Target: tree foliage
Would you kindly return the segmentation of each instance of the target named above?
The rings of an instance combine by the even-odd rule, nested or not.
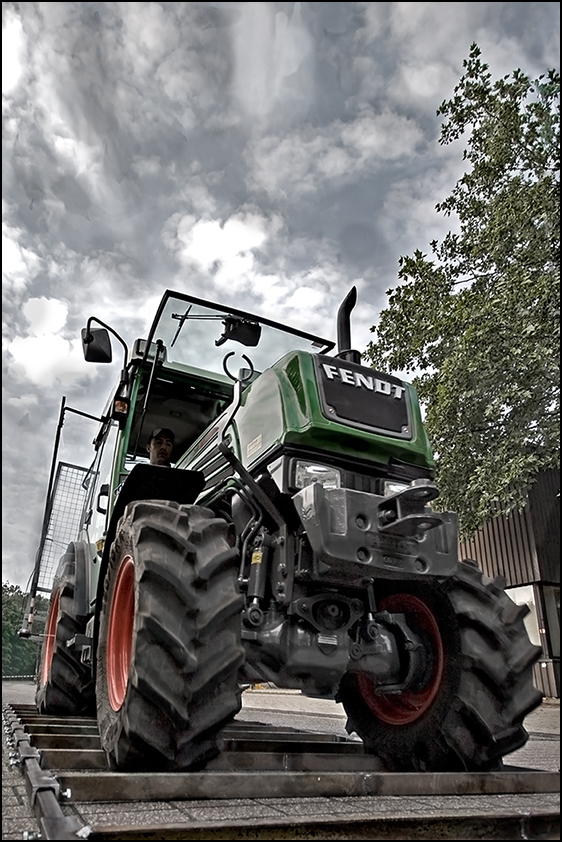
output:
[[[35,675],[38,656],[40,649],[36,642],[20,638],[17,633],[22,627],[28,596],[18,585],[2,582],[2,676],[29,675]],[[48,601],[38,596],[36,603],[38,610],[46,616]],[[34,622],[33,633],[42,633],[42,622]]]
[[[365,355],[375,368],[410,373],[426,412],[426,424],[435,452],[442,506],[458,512],[463,536],[467,537],[491,517],[524,505],[526,491],[541,470],[560,466],[560,325],[559,200],[560,74],[552,69],[533,81],[519,70],[494,82],[474,43],[452,98],[442,103],[436,114],[444,116],[439,143],[448,144],[467,136],[463,157],[469,166],[448,197],[436,206],[438,212],[457,219],[457,229],[430,244],[430,255],[418,251],[399,259],[398,286],[388,291],[388,306],[382,312]]]

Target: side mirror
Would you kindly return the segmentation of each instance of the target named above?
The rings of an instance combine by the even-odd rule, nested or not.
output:
[[[89,362],[104,363],[112,363],[112,354],[111,343],[108,331],[104,328],[90,328],[82,328],[81,334],[84,359]]]

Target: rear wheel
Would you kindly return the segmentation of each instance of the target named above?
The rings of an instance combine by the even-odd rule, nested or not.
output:
[[[94,684],[90,667],[81,661],[81,650],[75,646],[66,645],[77,635],[85,632],[87,617],[77,611],[75,598],[77,563],[74,547],[71,543],[67,552],[62,556],[54,578],[42,649],[36,696],[36,705],[39,713],[57,715],[93,715],[95,711]]]
[[[157,501],[140,501],[128,506],[118,527],[105,580],[98,646],[96,691],[101,742],[112,768],[128,770],[184,770],[201,768],[220,751],[220,730],[241,708],[238,671],[243,660],[240,619],[242,600],[237,587],[236,550],[229,544],[227,523],[204,507]]]
[[[501,768],[503,757],[524,745],[528,737],[523,725],[523,718],[541,702],[542,696],[532,683],[532,667],[540,655],[540,648],[530,643],[523,621],[529,609],[514,604],[503,589],[503,581],[485,579],[473,562],[460,562],[455,576],[435,588],[419,588],[388,594],[380,603],[380,610],[405,614],[407,625],[422,643],[427,654],[424,676],[416,676],[416,683],[395,694],[382,692],[366,673],[348,674],[343,679],[338,698],[343,704],[348,716],[347,730],[356,732],[363,740],[366,750],[379,756],[389,771],[487,771]]]

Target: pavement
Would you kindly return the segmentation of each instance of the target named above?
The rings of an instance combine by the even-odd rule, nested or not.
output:
[[[138,803],[133,807],[116,804],[91,804],[78,811],[69,804],[64,809],[70,815],[78,815],[85,824],[98,825],[130,823],[139,826],[156,821],[170,822],[185,820],[186,814],[194,821],[220,822],[234,816],[249,823],[259,823],[262,819],[275,820],[293,819],[299,815],[318,815],[319,822],[328,817],[352,817],[374,815],[394,819],[412,810],[412,799],[393,797],[373,796],[356,798],[289,798],[198,801],[156,804]],[[327,732],[347,736],[345,729],[346,716],[342,706],[330,700],[312,699],[302,696],[299,691],[283,690],[265,686],[243,692],[243,707],[237,718],[248,721],[257,721],[277,727],[288,726],[310,731]],[[560,771],[560,699],[545,699],[542,705],[526,718],[525,725],[531,737],[524,747],[505,758],[506,764],[548,771]],[[470,813],[475,810],[497,810],[499,801],[505,810],[517,810],[523,817],[538,809],[559,813],[559,793],[531,793],[499,796],[435,796],[415,797],[415,807],[424,818],[439,817],[449,811]],[[3,732],[2,757],[2,839],[38,839],[39,828],[27,797],[23,776],[17,768],[10,767],[7,746]],[[22,682],[2,682],[3,704],[32,704],[34,699],[34,685]]]

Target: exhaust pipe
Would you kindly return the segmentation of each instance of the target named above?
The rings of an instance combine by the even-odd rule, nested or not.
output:
[[[361,364],[361,355],[359,351],[351,349],[351,338],[350,315],[357,301],[357,291],[354,285],[340,306],[337,316],[337,332],[338,358],[340,358],[357,364]]]

